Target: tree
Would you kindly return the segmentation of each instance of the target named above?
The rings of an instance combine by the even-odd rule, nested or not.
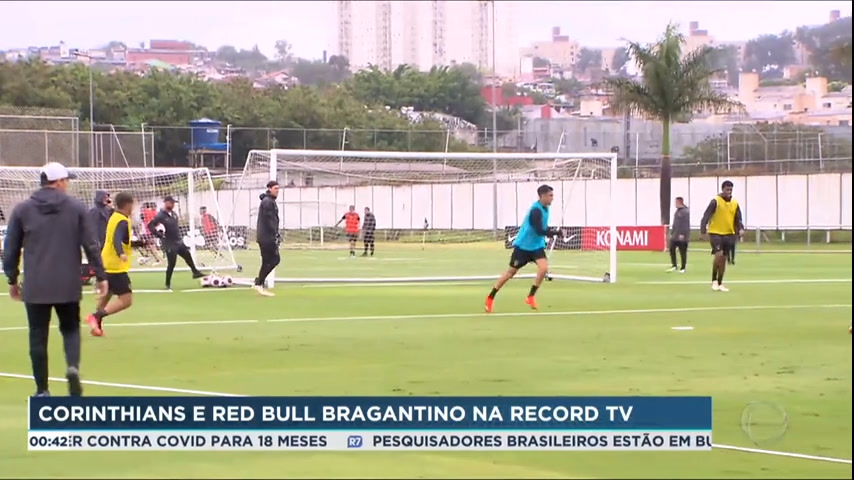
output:
[[[251,50],[238,50],[232,46],[227,45],[219,48],[216,52],[215,59],[229,64],[236,67],[244,69],[248,71],[259,71],[268,70],[270,67],[268,58],[262,53],[256,44]]]
[[[533,68],[546,68],[550,67],[551,64],[549,60],[544,58],[535,56],[532,61],[532,64]]]
[[[558,94],[565,95],[571,98],[577,98],[581,96],[585,89],[584,84],[575,78],[569,79],[561,79],[555,80],[555,88]]]
[[[795,64],[794,47],[794,34],[785,31],[778,35],[769,34],[760,36],[747,42],[745,46],[745,70],[758,72],[764,78],[782,78],[784,67]]]
[[[301,85],[321,87],[334,84],[339,84],[349,77],[350,73],[345,66],[347,61],[345,57],[332,56],[327,64],[321,60],[312,60],[298,59],[292,66],[291,72],[299,81]]]
[[[590,49],[583,47],[580,51],[578,59],[574,67],[576,73],[581,73],[592,67],[599,68],[602,63],[602,54],[601,50],[595,49]]]
[[[640,115],[660,121],[662,125],[660,197],[661,224],[669,224],[671,197],[671,152],[670,131],[671,125],[676,119],[702,110],[725,111],[740,107],[725,96],[716,92],[710,87],[709,80],[720,71],[713,68],[721,51],[707,46],[699,49],[682,58],[682,46],[684,39],[675,24],[670,24],[657,42],[645,45],[629,41],[627,48],[629,53],[635,60],[642,76],[640,80],[616,77],[606,79],[603,86],[610,91],[610,106],[617,112]]]
[[[796,30],[795,37],[799,44],[803,46],[808,52],[810,65],[814,71],[832,81],[845,81],[850,83],[852,79],[852,71],[850,47],[852,39],[852,17],[849,16],[830,23],[815,27],[801,27]],[[846,44],[848,45],[846,56]]]
[[[625,74],[626,72],[625,68],[629,60],[629,56],[627,50],[624,48],[619,48],[615,50],[613,59],[611,63],[610,69],[612,74]]]
[[[277,61],[283,64],[289,64],[293,61],[292,47],[290,43],[285,40],[278,40],[275,42],[276,58]]]

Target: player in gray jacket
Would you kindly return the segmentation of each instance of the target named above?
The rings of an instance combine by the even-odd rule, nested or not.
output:
[[[66,375],[70,396],[83,395],[79,372],[81,342],[80,335],[80,303],[82,296],[80,277],[82,248],[98,282],[98,294],[104,295],[107,289],[106,275],[103,268],[99,244],[86,208],[80,201],[66,194],[69,180],[76,178],[62,164],[50,163],[43,167],[41,174],[42,188],[16,206],[9,217],[8,229],[5,241],[3,269],[8,281],[10,298],[24,303],[29,325],[29,350],[37,396],[48,396],[48,336],[52,313],[56,311],[63,340],[67,367]],[[24,280],[21,284],[19,265],[23,254]]]
[[[672,265],[668,272],[678,271],[685,274],[688,247],[690,234],[690,214],[688,206],[684,204],[684,199],[681,197],[676,197],[675,202],[676,209],[671,226],[671,236],[669,250]],[[678,250],[681,262],[679,267],[677,267],[676,251]]]

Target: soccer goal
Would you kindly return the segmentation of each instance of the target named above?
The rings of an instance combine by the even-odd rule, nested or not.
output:
[[[147,235],[143,219],[143,208],[159,209],[165,196],[170,195],[178,201],[176,208],[178,214],[184,242],[190,249],[200,269],[225,270],[238,269],[226,229],[220,222],[219,204],[211,177],[207,169],[171,168],[69,168],[78,177],[69,184],[69,194],[81,200],[87,206],[93,206],[96,191],[105,191],[113,196],[122,191],[133,193],[136,203],[132,219],[134,236]],[[34,191],[40,188],[40,167],[6,167],[0,166],[0,207],[8,216],[16,204],[25,199]],[[151,249],[142,248],[134,252],[134,271],[164,271],[165,265],[155,265],[151,250],[159,252],[159,239],[152,239],[153,245]],[[202,208],[209,217],[202,218]],[[178,267],[179,271],[189,269]]]
[[[537,200],[536,188],[544,183],[554,187],[554,202],[550,209],[550,226],[560,227],[561,234],[548,243],[552,279],[616,282],[616,242],[615,205],[616,155],[608,153],[498,153],[391,152],[296,150],[253,150],[249,154],[237,188],[239,196],[256,200],[269,180],[276,180],[281,187],[278,199],[284,248],[301,248],[312,253],[290,252],[275,277],[276,282],[309,283],[335,282],[374,283],[487,280],[495,278],[507,267],[511,245],[532,204]],[[366,206],[376,217],[376,255],[362,259],[364,234],[358,237],[355,258],[348,254],[349,238],[343,230],[334,226],[351,205],[364,221]],[[234,210],[232,223],[254,227],[253,211]],[[517,277],[524,278],[533,276],[529,268]],[[312,261],[300,262],[300,255],[310,255]]]

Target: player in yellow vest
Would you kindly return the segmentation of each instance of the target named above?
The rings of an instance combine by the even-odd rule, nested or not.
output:
[[[729,291],[723,284],[723,280],[728,258],[736,243],[737,239],[743,235],[744,228],[742,214],[738,202],[732,198],[733,183],[727,180],[722,183],[720,192],[710,203],[704,213],[700,226],[701,237],[707,234],[712,247],[713,262],[712,277],[712,289],[716,291]]]
[[[98,302],[96,311],[87,317],[91,335],[96,336],[103,336],[103,318],[117,313],[128,308],[132,305],[132,291],[129,273],[131,262],[131,248],[139,245],[132,241],[131,224],[131,217],[134,206],[134,199],[130,193],[122,192],[114,197],[114,211],[107,222],[105,242],[101,254],[108,283],[108,292]],[[111,302],[112,297],[116,298]]]

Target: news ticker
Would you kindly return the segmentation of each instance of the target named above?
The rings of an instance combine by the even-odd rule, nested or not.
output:
[[[435,431],[411,430],[346,432],[333,430],[323,431],[262,431],[254,430],[188,431],[101,430],[97,431],[58,431],[28,432],[28,450],[35,451],[709,451],[712,446],[711,431],[640,431],[636,430],[614,431],[544,431],[540,430],[518,431],[463,431],[455,430]]]

